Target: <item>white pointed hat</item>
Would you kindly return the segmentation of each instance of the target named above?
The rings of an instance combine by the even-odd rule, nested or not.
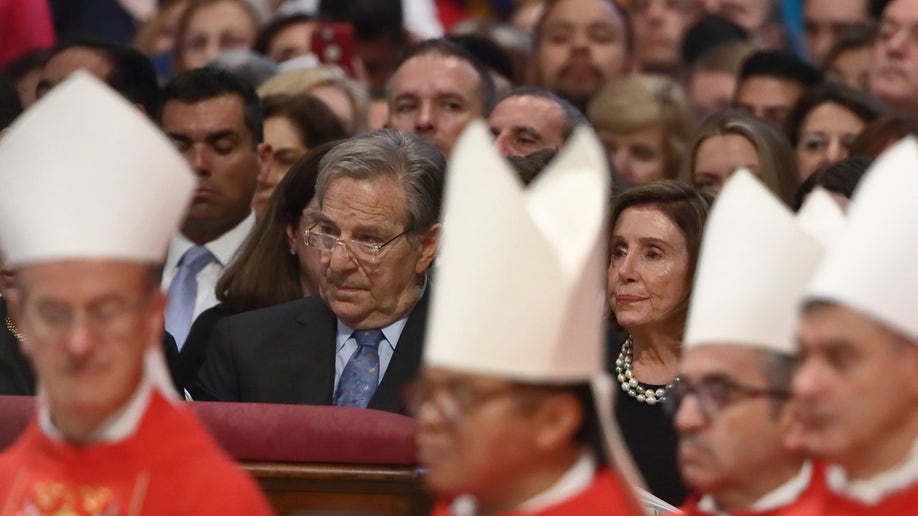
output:
[[[840,206],[832,198],[828,191],[821,187],[817,187],[810,193],[797,214],[798,221],[803,228],[822,243],[826,248],[838,239],[845,226],[846,217]]]
[[[792,355],[796,349],[794,336],[797,320],[799,303],[807,283],[823,256],[825,248],[817,239],[806,231],[782,202],[773,196],[761,182],[743,168],[731,176],[711,210],[705,229],[687,318],[683,349],[709,344],[724,344],[745,346]]]
[[[485,124],[476,121],[463,132],[451,156],[445,192],[443,241],[428,322],[424,361],[428,365],[522,381],[558,383],[586,381],[603,370],[603,296],[607,210],[610,182],[605,155],[595,135],[587,128],[578,128],[558,155],[527,189],[496,150]]]
[[[72,258],[100,258],[153,263],[162,262],[169,240],[181,222],[197,179],[173,144],[135,107],[89,73],[77,72],[24,113],[0,142],[0,245],[10,266]]]
[[[918,227],[918,204],[915,199],[918,188],[918,141],[910,136],[891,147],[875,160],[855,191],[848,209],[848,220],[844,231],[830,249],[824,261],[807,288],[807,301],[821,300],[841,304],[854,309],[900,333],[911,340],[918,342],[918,238],[915,232]]]
[[[169,241],[182,220],[197,181],[187,163],[167,138],[136,108],[92,75],[77,71],[23,114],[0,141],[0,246],[10,267],[70,259],[110,259],[154,264],[163,261]],[[144,369],[148,379],[169,399],[177,399],[160,346],[150,346],[144,357]]]

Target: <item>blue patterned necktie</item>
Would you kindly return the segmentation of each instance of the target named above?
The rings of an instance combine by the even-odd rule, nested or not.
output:
[[[168,302],[165,315],[165,322],[166,330],[174,337],[179,349],[183,346],[193,321],[193,316],[197,295],[197,275],[204,267],[215,259],[208,249],[202,246],[194,246],[184,253],[178,264],[177,271],[170,284],[168,295]]]
[[[355,331],[354,335],[358,348],[352,355],[345,366],[338,384],[334,399],[334,405],[340,406],[366,408],[378,385],[380,364],[378,352],[378,347],[384,336],[380,329]]]

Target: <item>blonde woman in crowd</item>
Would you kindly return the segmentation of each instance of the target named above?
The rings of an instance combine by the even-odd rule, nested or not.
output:
[[[689,132],[689,117],[685,96],[679,85],[666,77],[654,75],[635,74],[615,79],[606,84],[592,99],[587,110],[588,117],[604,145],[609,157],[620,177],[633,184],[643,184],[655,180],[676,178]]]
[[[265,82],[258,89],[259,96],[263,98],[273,95],[294,95],[307,92],[325,102],[342,123],[350,136],[367,130],[367,115],[369,108],[369,98],[365,87],[347,77],[341,69],[333,66],[320,66],[315,68],[292,70],[278,74]]]

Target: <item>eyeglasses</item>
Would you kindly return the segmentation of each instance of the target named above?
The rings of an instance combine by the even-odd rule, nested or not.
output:
[[[119,299],[109,300],[81,310],[75,310],[71,307],[55,303],[39,304],[32,306],[26,305],[26,313],[36,338],[41,339],[61,339],[66,337],[81,321],[98,335],[108,338],[124,337],[135,331],[136,316],[147,306],[153,294],[134,301],[127,301]]]
[[[441,385],[433,385],[423,380],[419,380],[405,390],[405,397],[406,405],[410,414],[417,416],[423,407],[430,404],[445,421],[450,424],[456,424],[462,420],[474,410],[487,402],[519,391],[518,386],[510,384],[486,388],[465,383],[456,383]]]
[[[329,234],[316,231],[314,231],[312,227],[304,231],[304,241],[307,246],[313,247],[324,253],[332,254],[339,245],[344,247],[349,256],[359,261],[375,263],[380,257],[390,244],[399,238],[408,234],[408,229],[402,232],[383,243],[378,244],[353,240],[343,240]]]
[[[683,378],[679,382],[675,383],[664,401],[664,409],[671,417],[675,416],[686,397],[690,395],[695,395],[701,412],[708,420],[728,406],[743,399],[762,397],[774,398],[783,400],[789,398],[790,393],[786,391],[775,389],[750,387],[736,383],[726,378],[720,377],[709,377],[693,383]]]

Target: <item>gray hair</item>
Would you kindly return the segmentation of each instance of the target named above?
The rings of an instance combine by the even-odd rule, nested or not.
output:
[[[344,176],[359,180],[369,180],[381,177],[394,177],[405,187],[408,214],[410,218],[408,230],[411,235],[418,236],[439,221],[446,162],[445,157],[436,147],[413,134],[390,129],[383,129],[357,136],[343,141],[328,152],[321,160],[316,185],[316,196],[321,207],[324,201],[324,196],[331,181],[337,177]]]

